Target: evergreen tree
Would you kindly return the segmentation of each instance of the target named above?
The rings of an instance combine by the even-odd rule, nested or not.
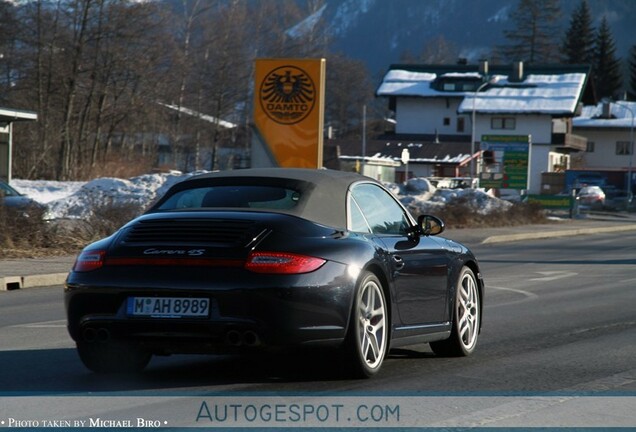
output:
[[[606,17],[603,17],[596,38],[596,45],[595,60],[593,68],[594,80],[597,96],[599,99],[606,98],[615,98],[622,85],[621,64],[620,59],[616,59],[616,49],[614,40],[608,23]]]
[[[561,12],[558,0],[520,0],[516,10],[511,14],[511,18],[517,27],[513,30],[504,31],[504,35],[511,43],[507,46],[502,47],[502,51],[509,59],[514,61],[519,60],[530,63],[548,63],[558,56],[559,48],[559,43],[556,39],[558,22]]]
[[[629,71],[629,80],[630,84],[627,93],[628,99],[631,101],[636,101],[636,45],[633,45],[630,50]]]
[[[570,64],[592,64],[594,57],[594,49],[595,37],[590,10],[588,5],[587,0],[582,0],[579,6],[573,13],[570,22],[570,26],[566,33],[562,48],[565,63]]]

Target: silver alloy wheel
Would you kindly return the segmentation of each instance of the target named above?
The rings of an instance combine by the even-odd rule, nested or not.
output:
[[[465,272],[458,287],[458,295],[456,305],[456,313],[459,338],[463,346],[466,351],[471,351],[476,343],[479,330],[479,298],[476,280],[471,272]]]
[[[360,354],[369,369],[374,369],[379,367],[383,360],[386,349],[387,338],[386,337],[386,309],[381,288],[374,278],[367,280],[365,284],[361,287],[359,294],[358,309],[358,332],[359,336],[358,341],[360,345]]]

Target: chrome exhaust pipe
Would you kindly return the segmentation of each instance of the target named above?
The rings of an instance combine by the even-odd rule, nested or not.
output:
[[[95,342],[97,338],[97,332],[94,328],[88,327],[83,330],[82,335],[83,339],[87,342]]]
[[[241,344],[241,334],[236,330],[231,330],[226,333],[226,342],[228,345],[235,346],[240,346]]]
[[[243,342],[246,345],[251,347],[255,347],[260,345],[260,339],[257,333],[253,331],[245,331],[242,336]]]
[[[108,329],[103,328],[99,328],[97,331],[96,339],[100,342],[105,342],[109,340],[110,338],[110,333]]]

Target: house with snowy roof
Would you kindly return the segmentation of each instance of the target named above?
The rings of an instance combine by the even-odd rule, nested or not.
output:
[[[631,173],[631,191],[635,190],[636,180],[633,166],[636,162],[633,158],[634,144],[634,124],[636,112],[636,102],[621,101],[615,102],[604,101],[594,105],[584,106],[580,116],[573,119],[573,128],[576,133],[586,137],[588,141],[586,151],[580,154],[580,165],[589,171],[595,171],[605,177],[605,182],[619,188],[626,188],[626,173]]]
[[[394,129],[380,138],[386,141],[420,145],[429,154],[437,154],[437,160],[421,160],[418,175],[422,173],[427,176],[446,175],[439,172],[439,153],[434,150],[445,145],[445,159],[457,162],[455,175],[476,177],[484,168],[480,146],[482,136],[529,136],[528,193],[540,193],[542,188],[542,174],[561,170],[569,166],[570,154],[587,150],[587,139],[572,133],[572,119],[579,114],[585,101],[594,101],[593,92],[588,85],[589,67],[573,65],[525,65],[520,62],[510,65],[489,65],[484,61],[477,65],[460,64],[454,65],[391,65],[376,92],[377,97],[387,97],[389,109],[394,113]],[[414,159],[408,168],[415,170],[418,162]]]
[[[470,143],[466,141],[459,141],[447,140],[443,142],[438,142],[433,145],[420,137],[405,137],[405,139],[394,139],[389,134],[376,139],[369,139],[366,144],[366,156],[361,156],[361,146],[359,141],[340,139],[332,143],[328,141],[327,146],[334,145],[338,146],[340,169],[349,169],[354,166],[358,167],[364,162],[364,174],[379,180],[403,182],[406,178],[406,166],[402,162],[404,150],[408,151],[408,164],[409,178],[418,177],[460,177],[470,159]],[[391,171],[386,171],[386,168],[370,168],[373,166],[392,167]]]

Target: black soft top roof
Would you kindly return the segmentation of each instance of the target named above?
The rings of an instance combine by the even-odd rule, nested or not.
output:
[[[169,196],[179,191],[196,187],[228,185],[255,185],[264,186],[268,185],[286,187],[297,190],[301,193],[301,199],[297,206],[288,210],[267,210],[269,211],[290,214],[334,228],[345,228],[347,224],[346,213],[347,193],[352,184],[360,182],[372,182],[378,184],[375,180],[352,172],[329,170],[319,170],[295,168],[258,168],[215,172],[194,176],[173,186],[168,192],[155,206],[159,205]]]

